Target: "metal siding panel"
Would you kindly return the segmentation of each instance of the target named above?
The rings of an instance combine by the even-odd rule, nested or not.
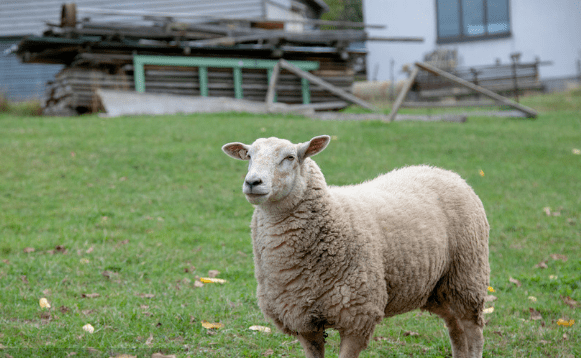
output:
[[[225,17],[263,17],[263,0],[217,0],[210,3],[204,0],[185,1],[167,0],[150,0],[138,1],[118,0],[114,1],[110,0],[99,1],[95,0],[76,0],[77,8],[103,8],[123,10],[160,11],[172,13],[197,13],[214,16]],[[22,36],[30,34],[40,35],[46,28],[45,22],[59,23],[62,0],[6,0],[0,3],[0,37],[15,36]],[[137,17],[90,16],[93,21],[122,21],[135,22],[141,19]],[[86,17],[81,11],[78,18]]]
[[[0,92],[6,94],[9,99],[18,101],[30,99],[38,99],[43,98],[47,82],[53,79],[56,73],[61,70],[63,66],[59,65],[40,65],[22,64],[15,55],[11,55],[5,56],[1,55],[3,51],[11,47],[13,43],[0,43]]]

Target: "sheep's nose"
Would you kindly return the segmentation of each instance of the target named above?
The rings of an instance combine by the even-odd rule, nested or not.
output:
[[[262,180],[258,178],[250,178],[245,181],[245,182],[247,185],[251,187],[260,185],[261,183],[262,185]]]

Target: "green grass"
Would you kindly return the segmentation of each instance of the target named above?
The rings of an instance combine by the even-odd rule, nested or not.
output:
[[[544,111],[537,120],[470,117],[467,123],[367,122],[323,122],[296,117],[225,114],[103,119],[93,115],[69,119],[0,115],[0,357],[66,356],[75,351],[75,357],[108,357],[123,353],[150,357],[154,351],[185,357],[260,357],[271,352],[274,357],[303,357],[303,352],[293,338],[279,334],[262,316],[256,303],[249,224],[252,210],[240,191],[246,165],[225,156],[219,147],[229,141],[251,142],[261,136],[280,136],[298,142],[325,133],[335,138],[324,152],[315,157],[330,184],[357,183],[400,166],[425,163],[451,169],[462,175],[473,187],[484,203],[491,227],[490,244],[491,284],[495,289],[494,313],[487,314],[485,357],[575,357],[581,355],[579,310],[563,304],[562,295],[581,303],[581,155],[572,154],[574,148],[581,149],[581,94],[574,93],[523,99],[524,103]],[[386,320],[376,328],[375,339],[361,357],[451,357],[451,349],[442,320],[416,311]],[[197,276],[206,277],[209,270],[218,270],[226,285],[207,284],[201,288],[193,287]],[[337,356],[339,335],[331,329],[328,340],[328,356]],[[200,321],[223,322],[224,328],[208,332]],[[247,329],[254,324],[272,327],[272,334],[256,333]],[[560,327],[556,323],[559,318],[576,320],[572,327]],[[53,307],[49,310],[39,308],[39,298],[46,297]],[[531,320],[530,307],[542,313],[542,320]],[[92,335],[81,330],[87,322],[96,328]],[[566,255],[566,261],[552,259],[551,254]],[[521,288],[508,281],[510,277],[521,281]],[[545,259],[547,269],[533,268]],[[546,206],[559,217],[545,214]],[[81,297],[96,292],[99,298]],[[420,335],[404,335],[410,330]]]

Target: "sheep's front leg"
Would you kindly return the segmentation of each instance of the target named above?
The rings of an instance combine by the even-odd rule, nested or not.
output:
[[[324,349],[325,339],[325,331],[323,330],[318,331],[303,333],[298,333],[298,339],[304,349],[306,358],[324,358],[325,348]]]
[[[340,332],[340,339],[341,337],[340,347],[339,358],[358,358],[360,353],[367,345],[368,338],[361,336],[346,335]]]

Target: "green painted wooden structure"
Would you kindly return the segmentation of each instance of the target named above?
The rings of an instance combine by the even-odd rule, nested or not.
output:
[[[278,60],[250,59],[226,58],[190,57],[166,56],[138,55],[133,55],[135,91],[145,93],[145,76],[144,65],[173,66],[194,67],[198,67],[199,71],[199,83],[201,96],[208,97],[208,67],[219,68],[233,68],[233,73],[235,98],[239,99],[243,98],[242,80],[242,68],[257,69],[266,69],[269,82],[274,68]],[[287,61],[304,71],[310,71],[319,69],[319,63],[314,61]],[[301,78],[302,88],[302,98],[304,104],[310,104],[310,88],[308,80]]]

